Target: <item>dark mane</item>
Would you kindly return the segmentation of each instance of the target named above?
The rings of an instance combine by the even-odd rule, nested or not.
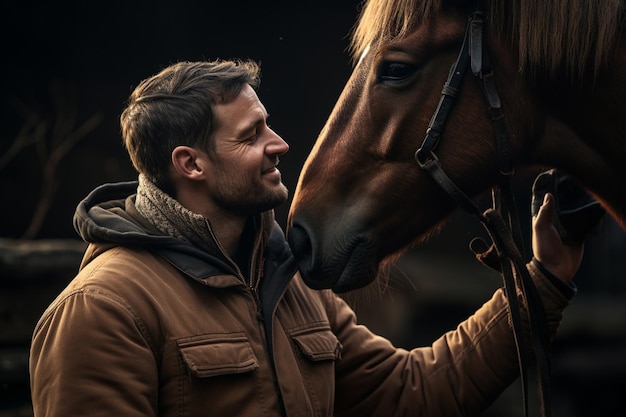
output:
[[[520,69],[531,76],[540,73],[549,76],[564,75],[573,80],[582,77],[587,70],[595,75],[609,57],[623,26],[624,18],[624,0],[591,1],[587,0],[521,0],[515,1],[489,0],[489,16],[493,36],[504,37],[519,48]],[[436,15],[445,0],[368,0],[365,4],[352,36],[351,50],[354,63],[368,46],[381,40],[385,41],[405,36],[419,23]]]

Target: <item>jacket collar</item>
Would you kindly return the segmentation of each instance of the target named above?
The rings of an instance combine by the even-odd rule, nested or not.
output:
[[[120,183],[105,184],[95,189],[78,205],[74,218],[75,229],[86,242],[99,244],[88,250],[83,263],[88,262],[104,250],[118,245],[141,247],[159,253],[174,266],[189,277],[205,285],[224,287],[243,284],[236,264],[221,252],[207,251],[182,240],[160,233],[150,221],[140,214],[135,206],[136,193],[138,181]],[[261,214],[256,223],[255,253],[266,258],[264,269],[265,281],[273,281],[276,274],[281,275],[295,269],[293,258],[280,227],[274,220],[274,212],[270,210]],[[264,285],[280,291],[287,283],[273,283]]]

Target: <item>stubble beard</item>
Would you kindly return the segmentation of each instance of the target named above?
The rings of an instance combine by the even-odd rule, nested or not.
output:
[[[254,183],[246,187],[229,188],[225,187],[220,187],[217,194],[214,198],[218,204],[227,210],[247,216],[261,213],[273,209],[286,201],[289,195],[287,187],[281,182],[270,189],[263,184]]]

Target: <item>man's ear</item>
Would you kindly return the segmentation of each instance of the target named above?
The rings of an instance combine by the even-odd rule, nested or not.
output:
[[[203,175],[204,167],[200,159],[199,161],[200,153],[195,149],[188,146],[177,146],[172,152],[172,162],[175,172],[182,177],[190,179],[198,179]]]

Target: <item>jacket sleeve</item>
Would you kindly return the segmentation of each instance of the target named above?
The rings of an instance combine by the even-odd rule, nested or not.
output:
[[[131,310],[114,298],[100,291],[81,290],[70,294],[54,303],[43,315],[34,332],[31,348],[30,365],[32,399],[35,416],[57,417],[78,416],[118,416],[156,416],[158,378],[154,355],[141,330],[141,324],[135,319]]]
[[[510,322],[506,299],[503,290],[499,288],[490,300],[454,330],[445,334],[428,347],[421,347],[409,351],[394,348],[388,340],[373,334],[364,327],[356,324],[354,313],[343,301],[337,299],[334,303],[336,321],[333,326],[343,347],[341,360],[337,364],[336,416],[358,415],[363,416],[476,416],[486,409],[519,375],[517,352]],[[529,263],[527,267],[541,295],[550,331],[555,335],[562,317],[562,312],[568,303],[568,298],[543,275],[535,263]]]

